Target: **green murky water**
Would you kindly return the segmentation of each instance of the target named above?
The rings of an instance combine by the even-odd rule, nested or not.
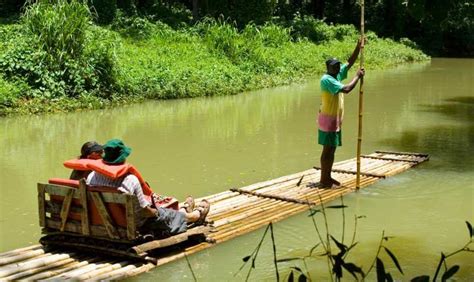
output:
[[[121,138],[134,149],[129,161],[135,164],[157,192],[183,198],[188,194],[202,196],[304,170],[319,164],[320,146],[316,144],[316,114],[319,103],[318,83],[316,78],[312,82],[226,97],[151,102],[110,110],[36,117],[0,118],[0,252],[36,243],[40,236],[37,215],[36,182],[46,182],[49,177],[67,177],[69,172],[60,164],[66,159],[76,156],[82,143],[88,140],[103,142],[111,138]],[[381,181],[372,187],[345,197],[346,217],[345,240],[352,238],[355,214],[367,216],[358,222],[357,245],[348,260],[367,268],[372,263],[383,231],[392,238],[385,244],[398,258],[406,275],[401,276],[386,254],[381,255],[387,269],[396,279],[407,280],[421,274],[433,275],[441,252],[449,253],[463,246],[469,240],[465,220],[474,224],[473,200],[474,178],[474,76],[474,59],[433,59],[431,63],[367,73],[365,87],[363,153],[384,150],[423,152],[432,155],[429,162],[397,176]],[[246,279],[247,267],[234,277],[242,262],[241,258],[252,253],[263,233],[262,229],[188,257],[198,280],[223,281]],[[290,218],[275,225],[278,258],[306,255],[318,239],[312,223],[305,213]],[[336,152],[336,161],[355,157],[357,128],[357,90],[346,97],[346,114],[343,129],[343,146]],[[192,275],[184,259],[140,276],[137,280],[192,281]],[[263,245],[250,279],[271,281],[275,279],[271,244],[268,238]],[[474,255],[465,253],[448,260],[449,265],[459,264],[458,281],[474,280]],[[327,266],[324,259],[307,261],[312,278],[327,280]],[[331,233],[339,239],[342,235],[342,223],[340,211],[333,211],[328,215]],[[284,278],[291,266],[305,267],[294,262],[280,265],[280,275]]]

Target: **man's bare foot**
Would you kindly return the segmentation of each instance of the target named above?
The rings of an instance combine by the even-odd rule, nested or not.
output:
[[[319,183],[319,187],[317,188],[326,189],[336,189],[341,187],[341,186],[331,182],[332,183]]]
[[[316,182],[311,182],[306,185],[306,187],[312,188],[327,189],[333,188],[336,186],[332,183],[328,183]]]
[[[185,210],[187,213],[191,213],[194,209],[195,205],[194,199],[190,196],[188,196],[185,201],[180,208]]]

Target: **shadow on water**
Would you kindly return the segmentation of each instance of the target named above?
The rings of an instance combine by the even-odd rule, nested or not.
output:
[[[443,104],[433,105],[422,104],[419,111],[438,114],[443,116],[443,120],[449,121],[445,124],[439,124],[421,128],[403,131],[399,138],[393,138],[382,140],[381,143],[385,144],[389,144],[401,151],[408,150],[415,152],[425,152],[439,159],[440,161],[430,166],[430,169],[440,169],[456,171],[469,169],[474,167],[474,159],[466,155],[466,152],[474,152],[474,123],[471,122],[474,112],[474,97],[465,96],[467,97],[456,97],[443,100]]]
[[[452,102],[456,102],[461,103],[474,105],[474,97],[470,96],[466,96],[464,97],[455,97],[447,99],[445,99],[445,101]]]
[[[440,105],[420,105],[423,109],[420,111],[427,112],[431,112],[443,114],[443,115],[456,120],[457,121],[466,122],[470,122],[474,113],[474,97],[454,97],[456,98],[444,99],[445,103]]]

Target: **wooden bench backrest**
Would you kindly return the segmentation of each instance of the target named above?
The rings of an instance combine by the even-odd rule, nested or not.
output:
[[[65,180],[63,181],[56,179],[47,184],[38,183],[38,199],[40,226],[52,230],[57,230],[61,232],[66,232],[77,233],[82,235],[120,240],[132,240],[136,238],[137,234],[136,218],[135,211],[137,210],[138,202],[136,196],[121,193],[114,188],[104,187],[88,187],[83,180],[77,182]]]

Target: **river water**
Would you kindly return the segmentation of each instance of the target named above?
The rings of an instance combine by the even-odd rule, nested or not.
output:
[[[0,118],[0,252],[37,243],[40,236],[37,214],[36,182],[46,182],[49,177],[67,177],[70,172],[61,166],[64,160],[78,156],[81,144],[88,140],[106,141],[112,138],[122,138],[133,150],[129,160],[138,167],[154,189],[163,194],[173,195],[181,199],[188,195],[203,196],[304,170],[318,165],[321,148],[316,141],[316,115],[320,99],[318,77],[307,83],[245,93],[234,96],[150,102],[115,109],[43,116]],[[465,221],[474,222],[473,203],[474,153],[474,59],[433,59],[430,63],[409,65],[382,71],[368,71],[365,79],[364,124],[362,152],[367,154],[377,150],[421,152],[430,154],[430,161],[344,198],[344,203],[349,206],[345,213],[345,241],[352,239],[355,216],[366,216],[358,220],[356,237],[358,244],[347,259],[367,270],[374,259],[382,233],[392,238],[383,244],[396,255],[404,272],[402,276],[383,249],[379,255],[394,278],[406,280],[422,274],[433,276],[442,251],[447,254],[464,246],[470,237]],[[244,257],[252,253],[263,233],[261,229],[188,257],[197,280],[222,281],[240,281],[246,278],[248,267],[237,273]],[[318,239],[310,218],[305,213],[277,223],[274,229],[278,258],[305,256]],[[357,88],[346,97],[346,110],[343,128],[343,146],[336,151],[336,162],[355,157],[357,129]],[[192,281],[192,275],[185,259],[163,266],[136,279],[171,281]],[[275,281],[271,240],[266,237],[249,280]],[[448,266],[459,265],[458,281],[472,281],[474,277],[473,253],[461,253],[448,259]],[[324,259],[307,260],[307,266],[313,279],[327,280],[327,265]],[[328,215],[330,233],[338,239],[342,236],[342,214],[334,209]],[[305,268],[300,262],[279,264],[281,277],[285,278],[291,267]],[[369,280],[376,279],[373,270]],[[322,219],[318,214],[317,221],[322,225]],[[344,278],[351,279],[346,272]]]

